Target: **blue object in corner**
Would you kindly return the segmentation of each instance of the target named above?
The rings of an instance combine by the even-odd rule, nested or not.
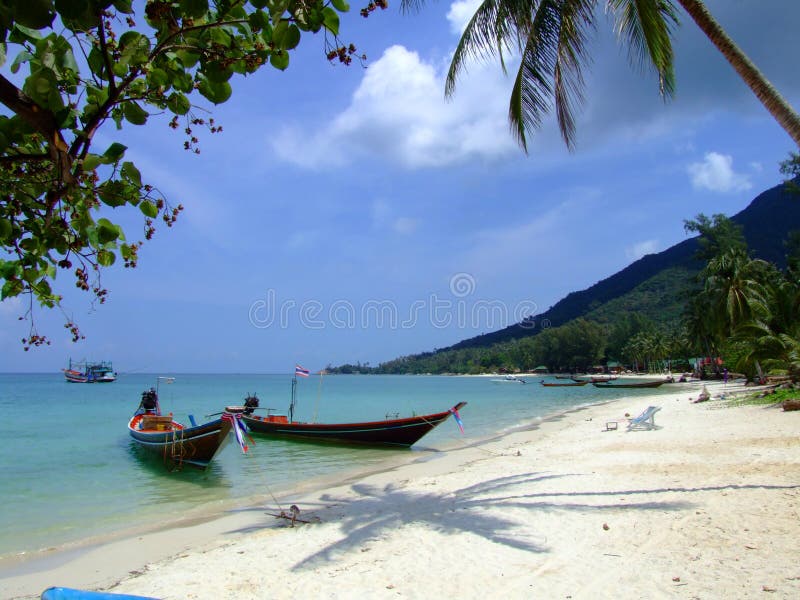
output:
[[[134,595],[107,593],[109,592],[94,592],[61,587],[50,587],[41,594],[41,600],[160,600],[156,598]]]

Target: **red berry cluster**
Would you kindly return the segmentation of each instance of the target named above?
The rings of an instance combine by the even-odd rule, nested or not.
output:
[[[366,19],[369,15],[369,14],[373,12],[378,8],[384,10],[388,8],[388,0],[371,0],[368,5],[360,10],[360,15]]]

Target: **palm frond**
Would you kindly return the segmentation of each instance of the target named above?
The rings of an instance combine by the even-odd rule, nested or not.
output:
[[[674,57],[671,38],[674,27],[679,24],[675,8],[671,0],[607,0],[607,6],[612,9],[616,17],[615,29],[618,36],[627,42],[631,63],[641,67],[648,63],[658,72],[660,92],[663,98],[668,99],[674,94],[675,82],[673,65]]]
[[[596,0],[542,0],[534,14],[526,34],[525,46],[522,51],[521,64],[515,83],[509,108],[509,117],[513,134],[522,147],[527,150],[526,132],[540,127],[543,116],[555,105],[562,137],[569,148],[574,150],[575,140],[574,110],[583,98],[582,62],[587,61],[585,49],[588,30],[593,28],[592,12]]]
[[[502,69],[505,73],[505,64],[503,58],[503,50],[518,44],[518,36],[514,24],[514,20],[511,16],[513,12],[524,6],[530,6],[530,1],[521,2],[517,0],[510,2],[502,0],[485,0],[477,9],[464,30],[454,53],[447,75],[444,94],[448,97],[454,93],[457,78],[464,69],[468,59],[486,60],[493,57],[496,53],[500,55]],[[537,4],[539,0],[530,0]]]

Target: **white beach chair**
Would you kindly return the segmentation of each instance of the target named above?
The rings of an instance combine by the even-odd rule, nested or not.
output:
[[[638,430],[636,429],[645,430],[649,430],[656,429],[656,426],[654,422],[654,417],[655,413],[661,410],[661,407],[655,406],[650,406],[638,416],[629,420],[627,428],[627,431]]]

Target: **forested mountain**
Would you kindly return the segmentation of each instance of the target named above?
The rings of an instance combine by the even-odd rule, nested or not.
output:
[[[620,299],[635,289],[669,269],[676,269],[692,275],[701,267],[693,258],[698,246],[698,237],[693,237],[659,253],[645,256],[613,275],[581,291],[571,293],[544,312],[533,317],[538,324],[547,319],[553,327],[562,325],[573,319],[601,310],[604,305]],[[800,198],[786,192],[784,184],[780,184],[760,194],[744,209],[730,219],[741,226],[752,256],[774,263],[781,268],[786,267],[786,254],[784,243],[789,232],[800,227]],[[467,339],[440,350],[489,346],[496,343],[535,334],[534,330],[515,324],[501,330]],[[639,306],[629,306],[626,310],[639,310]],[[660,310],[660,306],[650,306],[655,310]],[[669,305],[672,298],[664,297]]]
[[[645,256],[613,275],[583,290],[571,293],[544,312],[530,317],[536,322],[536,327],[526,327],[519,324],[461,341],[449,347],[393,360],[371,369],[355,368],[349,365],[333,370],[343,372],[477,372],[483,364],[488,368],[507,362],[509,353],[518,356],[523,349],[511,342],[536,336],[542,332],[541,323],[546,322],[552,328],[561,327],[578,319],[608,325],[618,323],[633,312],[656,324],[673,322],[681,318],[695,276],[703,266],[695,258],[699,237],[693,237],[659,253]],[[781,184],[758,195],[749,206],[731,218],[742,230],[752,256],[773,263],[782,269],[786,267],[786,250],[784,244],[790,231],[800,229],[800,197],[787,191],[785,185]],[[498,352],[506,357],[499,363],[488,357]]]

